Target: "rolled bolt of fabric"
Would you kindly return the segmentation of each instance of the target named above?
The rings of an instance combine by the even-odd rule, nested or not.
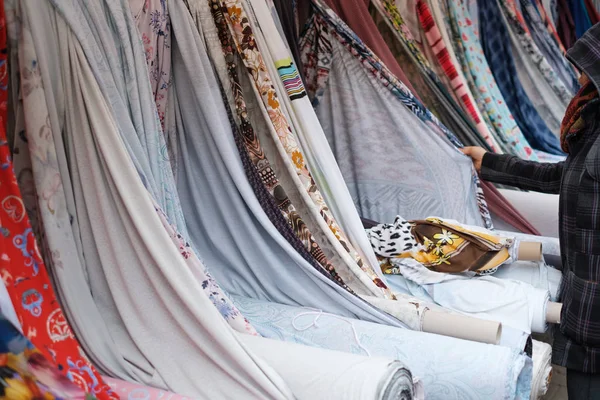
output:
[[[517,260],[522,261],[538,261],[542,260],[542,244],[538,242],[518,242]]]
[[[500,341],[502,330],[502,325],[498,322],[485,320],[461,315],[453,314],[432,310],[425,310],[423,317],[422,331],[461,339],[484,343],[497,345]]]
[[[563,305],[562,303],[548,302],[546,309],[546,322],[551,323],[557,324],[560,323],[561,313]]]

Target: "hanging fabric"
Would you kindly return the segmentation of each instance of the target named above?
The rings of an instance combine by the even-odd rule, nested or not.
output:
[[[470,74],[473,86],[471,88],[478,101],[479,106],[485,110],[497,133],[506,146],[515,154],[527,159],[537,160],[537,157],[529,145],[512,117],[500,92],[495,83],[480,45],[478,35],[473,29],[468,12],[463,0],[448,0],[448,11],[453,33],[454,48],[466,74]]]
[[[370,0],[354,0],[343,2],[339,0],[327,0],[327,5],[339,16],[349,23],[349,27],[363,40],[368,47],[372,49],[385,64],[390,66],[392,73],[407,86],[412,93],[416,93],[410,82],[399,65],[396,63],[393,55],[378,31],[368,12],[368,7]]]
[[[557,136],[549,130],[546,124],[532,104],[520,81],[514,64],[510,38],[508,31],[501,13],[501,9],[496,0],[479,2],[479,17],[481,21],[480,38],[483,50],[496,82],[517,124],[533,148],[553,154],[562,155],[564,154],[560,148]]]

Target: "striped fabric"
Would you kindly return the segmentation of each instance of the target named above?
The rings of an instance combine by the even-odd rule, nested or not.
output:
[[[296,67],[290,58],[286,58],[275,62],[276,67],[286,90],[291,100],[299,99],[307,95],[303,85],[302,80]]]
[[[477,107],[463,75],[459,73],[452,59],[427,3],[423,0],[418,0],[416,7],[419,20],[424,31],[426,39],[434,53],[447,78],[450,80],[454,93],[460,100],[463,107],[475,124],[478,131],[489,145],[494,152],[498,152],[500,150],[498,145],[491,135],[488,127],[484,121]]]

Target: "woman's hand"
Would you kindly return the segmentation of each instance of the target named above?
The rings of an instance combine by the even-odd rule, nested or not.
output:
[[[462,153],[468,156],[472,159],[474,165],[477,172],[480,173],[482,164],[482,160],[484,156],[487,151],[480,147],[465,147],[460,149]]]

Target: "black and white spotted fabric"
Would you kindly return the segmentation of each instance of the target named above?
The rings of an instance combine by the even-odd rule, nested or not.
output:
[[[414,251],[420,246],[412,234],[412,224],[398,215],[392,224],[380,224],[366,230],[367,235],[376,254],[383,257],[392,258],[408,251]]]

